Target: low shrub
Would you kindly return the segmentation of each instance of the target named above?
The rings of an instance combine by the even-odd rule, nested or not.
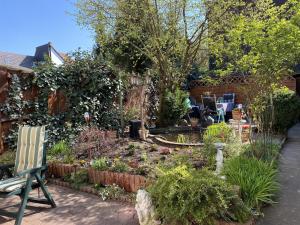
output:
[[[117,185],[116,184],[104,186],[102,186],[98,184],[96,184],[95,187],[98,192],[99,195],[103,201],[110,200],[116,200],[118,199],[125,194],[125,190]]]
[[[277,88],[279,87],[273,87],[272,93],[265,96],[258,96],[254,101],[251,106],[254,113],[255,119],[259,126],[259,129],[263,131],[267,131],[271,130],[276,132],[283,133],[295,123],[299,119],[300,113],[300,99],[295,92],[285,87]]]
[[[272,142],[272,139],[268,139],[260,138],[256,140],[254,140],[249,144],[244,146],[245,151],[244,154],[248,157],[253,157],[264,161],[269,163],[276,164],[277,163],[280,152],[280,146],[277,144]]]
[[[133,107],[128,108],[124,110],[124,116],[123,114],[125,124],[128,125],[130,120],[135,120],[140,118],[140,112],[139,108],[133,106]]]
[[[73,172],[72,173],[65,176],[64,179],[66,181],[70,183],[73,187],[78,188],[83,185],[87,183],[88,183],[88,171],[84,169],[80,169],[80,170]]]
[[[218,124],[214,124],[208,127],[206,131],[204,133],[204,137],[203,135],[204,142],[210,140],[211,140],[214,142],[222,142],[224,143],[229,141],[232,136],[233,132],[230,126],[229,126],[224,122]]]
[[[1,156],[0,154],[0,165],[3,164],[13,164],[15,161],[16,152],[12,151],[8,151],[4,152]]]
[[[160,116],[159,114],[159,124],[162,126],[170,126],[175,124],[178,123],[181,118],[185,115],[186,115],[189,109],[187,103],[186,105],[185,101],[188,96],[188,94],[184,91],[183,91],[178,88],[173,92],[169,91],[166,91],[164,101],[163,108],[161,114]]]
[[[130,144],[126,149],[126,156],[133,156],[135,153],[136,146],[134,144]]]
[[[67,143],[66,141],[62,140],[58,142],[51,147],[48,153],[50,155],[54,156],[61,155],[65,155],[70,153],[71,152],[71,148],[70,147]]]
[[[243,156],[239,156],[225,162],[224,168],[223,172],[226,177],[227,181],[234,185],[239,185],[241,192],[241,196],[245,204],[250,208],[259,210],[263,204],[270,204],[274,203],[274,198],[277,192],[279,187],[277,181],[277,171],[272,165],[262,161],[255,158],[247,158]]]
[[[286,87],[282,88],[280,88],[275,90],[273,95],[274,115],[274,128],[276,131],[283,132],[285,131],[294,124],[297,119],[299,119],[300,113],[300,100],[299,96],[297,96],[295,92],[291,90]]]
[[[49,151],[47,156],[48,158],[48,160],[52,161],[59,160],[65,163],[71,164],[72,163],[76,160],[75,159],[74,153],[72,149],[66,141],[62,140],[52,146]]]
[[[115,159],[112,165],[111,171],[112,170],[114,172],[127,172],[129,169],[129,165],[128,167],[127,163],[120,161],[122,160],[116,159]]]
[[[97,159],[93,161],[91,167],[97,170],[104,171],[104,170],[108,170],[109,166],[108,159],[106,157],[102,157],[102,158]]]
[[[204,145],[201,151],[202,151],[206,162],[206,167],[212,170],[214,170],[216,165],[216,158],[217,150],[212,139],[209,139],[204,142]]]
[[[182,224],[186,225],[190,224],[209,225],[215,224],[215,220],[222,218],[228,220],[236,220],[242,222],[246,221],[249,217],[249,211],[238,196],[236,192],[233,191],[232,187],[212,173],[206,170],[198,171],[183,165],[167,170],[160,170],[160,174],[156,182],[149,187],[148,190],[151,194],[156,211],[157,217],[163,220],[167,224]]]
[[[236,157],[244,153],[245,151],[245,146],[242,142],[240,138],[236,137],[237,138],[232,138],[229,142],[228,141],[224,147],[223,154],[224,152],[224,157],[227,159]]]

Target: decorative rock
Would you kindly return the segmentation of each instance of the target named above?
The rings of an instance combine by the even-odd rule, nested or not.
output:
[[[200,169],[204,167],[205,165],[206,164],[202,161],[197,161],[193,163],[193,164],[196,169]]]
[[[132,168],[138,168],[139,166],[139,164],[137,160],[133,160],[128,163],[128,165]]]
[[[159,151],[160,154],[163,155],[167,155],[171,153],[171,150],[168,148],[160,148]]]
[[[161,224],[161,222],[156,220],[155,221],[154,207],[152,203],[152,200],[148,192],[144,190],[138,190],[136,200],[135,210],[136,209],[140,225],[152,225]]]

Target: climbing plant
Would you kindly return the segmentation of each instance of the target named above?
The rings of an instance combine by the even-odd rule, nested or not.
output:
[[[24,98],[24,92],[31,88],[32,76],[28,76],[22,75],[22,76],[15,74],[10,75],[10,84],[7,93],[6,99],[4,103],[0,104],[0,110],[1,114],[12,122],[9,135],[5,138],[8,145],[10,149],[15,149],[16,145],[17,129],[19,124],[21,124],[28,114],[32,105],[32,100]]]
[[[71,135],[76,134],[85,122],[84,117],[84,113],[88,111],[91,116],[91,122],[97,126],[104,129],[109,129],[118,128],[118,123],[117,106],[115,103],[118,91],[118,82],[112,70],[94,55],[86,52],[76,51],[70,56],[70,60],[60,66],[56,66],[49,62],[38,65],[35,69],[35,78],[33,82],[39,89],[39,94],[35,106],[34,112],[30,118],[30,123],[34,125],[44,124],[48,125],[49,138],[51,143],[64,138],[69,139]],[[58,98],[64,98],[65,102],[59,111],[55,113],[49,114],[49,95],[55,93],[59,93]]]

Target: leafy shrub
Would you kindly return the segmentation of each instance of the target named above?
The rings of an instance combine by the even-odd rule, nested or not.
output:
[[[66,142],[67,141],[61,140],[63,141],[60,141],[51,147],[48,153],[48,154],[53,156],[69,154],[71,152],[71,148],[70,147]]]
[[[200,171],[190,169],[186,166],[179,166],[170,170],[162,171],[156,182],[151,186],[148,189],[153,199],[155,205],[157,216],[162,219],[168,224],[185,224],[183,225],[193,224],[210,225],[214,224],[216,218],[223,218],[229,220],[233,220],[244,221],[248,219],[249,213],[238,196],[227,183],[205,169]]]
[[[119,159],[115,159],[112,166],[111,170],[114,172],[125,172],[129,170],[129,166],[124,162],[120,161]]]
[[[0,165],[3,164],[11,164],[15,162],[15,160],[16,152],[12,151],[8,151],[4,152],[1,156],[0,154]]]
[[[130,120],[139,119],[140,115],[140,110],[136,107],[131,107],[124,110],[124,115],[123,115],[125,123],[128,124],[129,124],[129,122]]]
[[[88,171],[84,169],[80,169],[80,170],[73,172],[70,174],[65,176],[64,179],[66,181],[70,183],[76,188],[78,188],[83,185],[87,183],[88,183]]]
[[[252,106],[253,111],[260,129],[260,130],[267,131],[272,130],[276,132],[284,132],[295,123],[295,121],[299,119],[300,113],[300,99],[294,91],[290,90],[286,87],[277,88],[273,86],[273,92],[265,96],[258,96],[253,103]]]
[[[136,146],[134,144],[130,144],[126,149],[127,153],[126,152],[126,156],[133,156],[134,155]]]
[[[204,142],[210,140],[211,140],[214,142],[228,142],[232,136],[232,129],[224,122],[218,124],[214,124],[208,127],[203,136]]]
[[[224,147],[223,153],[225,158],[227,159],[229,158],[233,158],[238,156],[244,153],[245,151],[245,146],[242,142],[240,138],[236,137],[237,138],[232,138],[229,142],[228,141]]]
[[[71,60],[58,67],[49,61],[38,65],[34,68],[35,72],[39,76],[35,76],[31,84],[37,86],[39,90],[39,98],[36,97],[28,123],[32,125],[48,125],[47,129],[49,137],[50,146],[60,139],[65,138],[69,140],[71,136],[75,135],[79,132],[78,128],[86,123],[83,118],[84,112],[89,112],[92,117],[92,123],[103,129],[117,129],[119,125],[118,107],[113,106],[118,93],[118,81],[112,69],[95,55],[87,52],[77,51],[70,55]],[[68,106],[59,103],[60,107],[54,108],[50,115],[48,112],[48,96],[55,91],[61,96],[64,96]],[[67,122],[70,126],[65,126]]]
[[[183,91],[178,88],[174,91],[176,92],[167,91],[165,97],[163,107],[160,118],[160,122],[159,120],[161,126],[168,126],[176,124],[188,111],[189,110],[187,105],[185,101],[188,96],[188,94],[184,91]]]
[[[105,170],[107,170],[109,167],[108,161],[106,157],[104,157],[94,160],[91,166],[92,166],[92,168],[102,171]]]
[[[62,140],[52,146],[49,150],[48,155],[47,155],[49,160],[60,160],[64,162],[64,163],[68,163],[70,164],[74,162],[75,158],[74,153],[71,148],[67,143],[66,141]]]
[[[279,156],[280,148],[279,144],[273,143],[271,138],[259,138],[255,140],[254,140],[249,144],[245,146],[244,145],[245,151],[245,155],[248,157],[253,157],[266,162],[271,163],[276,163]]]
[[[276,89],[273,94],[274,116],[274,122],[273,120],[274,125],[273,125],[275,130],[281,132],[286,130],[293,125],[300,115],[300,99],[296,94],[295,92],[291,90],[286,87],[278,89]]]
[[[250,208],[254,208],[259,210],[262,204],[270,204],[274,203],[273,199],[275,195],[278,190],[278,184],[276,180],[277,170],[273,166],[269,164],[254,158],[248,158],[241,156],[227,161],[224,167],[224,173],[227,179],[231,184],[240,186],[241,192],[241,196],[246,205]]]
[[[202,151],[205,159],[206,160],[207,168],[214,170],[216,165],[216,158],[217,150],[212,139],[207,139],[204,143],[204,145],[201,151]]]

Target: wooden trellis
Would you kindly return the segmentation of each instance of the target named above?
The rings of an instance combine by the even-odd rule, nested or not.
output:
[[[249,76],[240,76],[234,75],[236,76],[230,76],[218,79],[204,80],[205,79],[199,80],[195,80],[190,82],[189,85],[190,88],[203,87],[213,86],[226,85],[236,84],[239,85],[244,84],[248,84],[252,81],[251,80]],[[284,83],[295,82],[295,78],[292,76],[286,76],[282,81],[283,85]]]

